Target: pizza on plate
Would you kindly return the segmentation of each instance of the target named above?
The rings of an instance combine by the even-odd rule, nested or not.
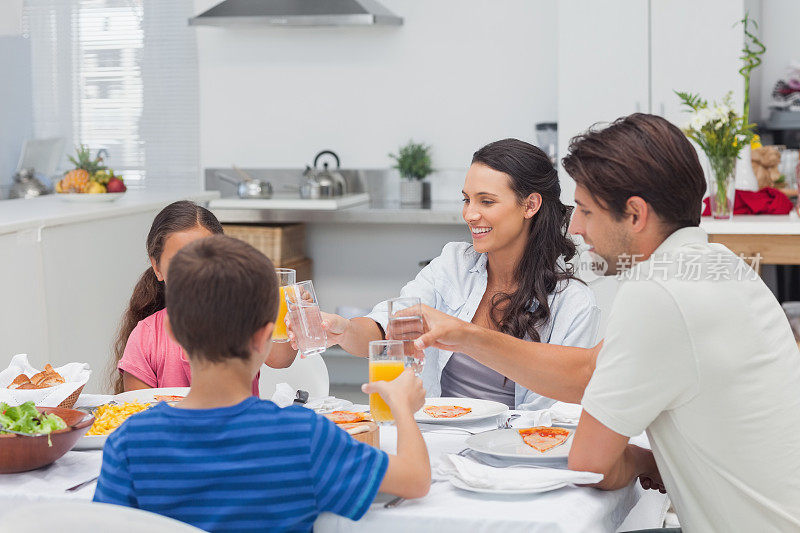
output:
[[[455,418],[463,416],[472,411],[472,408],[452,405],[442,405],[438,406],[424,406],[423,411],[430,416],[436,418]]]
[[[186,397],[177,395],[154,395],[154,399],[157,403],[162,401],[170,403],[171,402],[177,402],[182,400]]]
[[[342,411],[333,411],[333,412],[322,415],[337,424],[354,423],[361,422],[369,419],[366,413]]]
[[[536,450],[542,453],[562,444],[567,440],[571,432],[570,430],[558,427],[537,426],[532,428],[520,429],[518,431],[524,442]]]

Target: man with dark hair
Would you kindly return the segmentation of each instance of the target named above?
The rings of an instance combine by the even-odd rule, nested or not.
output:
[[[787,320],[773,294],[744,261],[722,245],[708,243],[707,234],[698,227],[704,187],[703,174],[695,150],[678,128],[658,116],[635,114],[574,139],[562,165],[576,181],[576,208],[569,231],[582,237],[608,265],[607,274],[618,274],[623,279],[610,313],[604,342],[590,350],[524,342],[425,309],[429,331],[418,340],[418,346],[461,351],[534,391],[555,399],[582,403],[584,410],[570,451],[569,468],[604,473],[599,489],[622,488],[638,477],[645,488],[667,489],[685,531],[800,531],[800,356]],[[647,430],[653,452],[629,444],[629,438]]]

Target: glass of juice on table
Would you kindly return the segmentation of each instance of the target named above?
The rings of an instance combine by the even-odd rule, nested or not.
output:
[[[412,367],[417,376],[421,373],[424,363],[424,352],[415,347],[414,341],[424,333],[420,299],[416,297],[401,297],[388,300],[388,325],[386,333],[386,339],[402,341],[406,355],[412,359]]]
[[[396,340],[381,340],[369,342],[369,382],[390,381],[396,378],[402,373],[410,359],[405,354],[402,341]],[[394,420],[391,410],[381,396],[373,392],[369,397],[370,413],[375,423],[389,423]]]
[[[317,298],[311,281],[303,281],[298,283],[291,284],[284,287],[285,302],[292,325],[301,358],[324,352],[327,346],[326,334],[322,326],[322,318]]]
[[[275,270],[278,278],[279,294],[279,309],[272,337],[273,342],[279,342],[284,343],[288,341],[287,331],[285,321],[287,310],[285,295],[285,286],[296,283],[296,273],[295,269],[277,268]]]

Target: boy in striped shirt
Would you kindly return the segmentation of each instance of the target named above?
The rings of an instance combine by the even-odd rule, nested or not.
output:
[[[407,498],[423,497],[430,487],[430,467],[427,450],[412,415],[425,403],[421,381],[408,371],[393,381],[364,385],[364,391],[380,393],[393,412],[399,433],[396,457],[359,442],[325,418],[301,406],[278,408],[274,403],[251,396],[251,382],[269,353],[278,306],[278,286],[272,262],[250,245],[219,234],[193,243],[178,252],[171,262],[167,289],[168,329],[188,355],[192,373],[191,388],[186,398],[174,407],[163,402],[127,420],[107,440],[94,501],[124,505],[162,514],[212,532],[281,531],[310,531],[318,514],[328,511],[356,520],[366,512],[378,490]]]

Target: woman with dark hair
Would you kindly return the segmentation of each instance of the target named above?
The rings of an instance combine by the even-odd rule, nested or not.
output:
[[[576,247],[566,232],[570,211],[560,200],[560,186],[557,174],[547,156],[535,146],[516,139],[505,139],[486,145],[474,154],[463,188],[463,217],[471,232],[473,243],[455,242],[445,245],[441,254],[402,289],[401,296],[419,297],[422,303],[466,321],[531,341],[585,347],[593,346],[599,315],[591,290],[575,278],[567,262],[576,255]],[[523,388],[507,378],[464,354],[430,348],[425,351],[425,364],[421,377],[430,396],[470,397],[498,401],[514,408],[542,409],[555,402]],[[337,315],[323,314],[329,345],[338,344],[353,355],[366,355],[369,341],[383,338],[387,327],[387,302],[381,302],[368,316],[347,320]]]
[[[173,256],[184,246],[196,240],[215,234],[223,233],[222,225],[210,211],[189,201],[178,201],[167,206],[156,215],[146,241],[146,249],[151,265],[141,276],[134,289],[128,307],[123,316],[114,346],[114,356],[111,380],[115,393],[143,388],[188,386],[190,382],[190,370],[188,362],[180,346],[169,337],[164,325],[167,314],[165,306],[165,286],[169,264]],[[257,395],[257,380],[253,385]]]

